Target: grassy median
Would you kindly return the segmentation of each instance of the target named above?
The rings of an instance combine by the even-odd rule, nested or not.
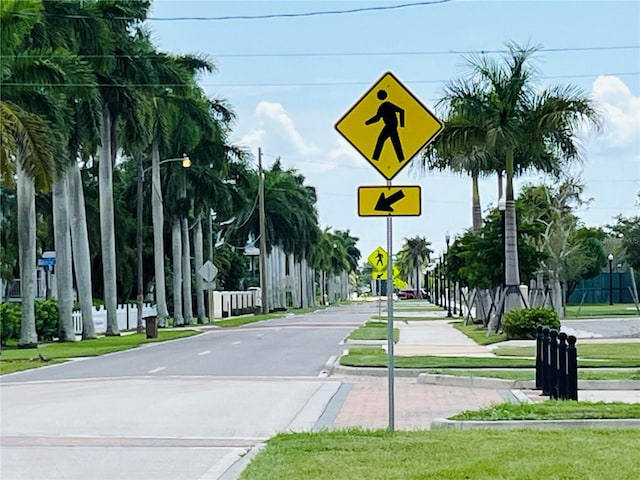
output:
[[[443,430],[402,432],[351,430],[310,433],[282,434],[273,437],[241,475],[240,480],[352,480],[357,479],[380,480],[434,479],[443,480],[471,479],[476,480],[537,480],[543,478],[560,478],[568,480],[601,479],[635,479],[640,468],[640,433],[636,430],[590,429],[558,430],[481,430],[447,431]]]

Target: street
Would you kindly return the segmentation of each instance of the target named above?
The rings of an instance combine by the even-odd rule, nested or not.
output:
[[[341,383],[325,377],[327,360],[341,352],[344,337],[376,312],[376,304],[360,304],[263,322],[232,329],[205,327],[206,333],[185,339],[148,345],[144,347],[95,358],[80,359],[64,364],[3,376],[0,391],[2,410],[2,442],[1,477],[7,480],[39,479],[94,480],[120,478],[133,479],[216,479],[252,448],[279,431],[312,430]]]

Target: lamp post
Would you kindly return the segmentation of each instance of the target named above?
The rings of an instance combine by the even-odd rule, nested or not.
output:
[[[613,254],[610,253],[608,256],[609,272],[609,305],[613,305],[613,280],[612,282],[613,276],[612,267],[613,257],[614,259]]]
[[[447,305],[447,317],[452,317],[451,302],[451,285],[449,272],[448,265],[449,260],[448,259],[450,239],[450,236],[448,232],[446,232],[445,237],[446,246],[445,261],[445,273],[447,277],[447,293],[446,297]]]
[[[440,258],[440,274],[439,278],[440,284],[440,294],[441,300],[440,306],[442,306],[444,311],[446,308],[446,292],[445,277],[444,273],[446,264],[446,257],[444,253]]]
[[[138,161],[137,184],[137,241],[137,295],[136,299],[137,307],[137,322],[136,329],[137,333],[141,333],[144,329],[142,318],[142,314],[143,292],[144,288],[143,279],[143,236],[142,232],[143,228],[143,204],[143,190],[144,174],[152,167],[143,168],[142,156]],[[181,161],[183,168],[189,168],[192,162],[186,153],[182,157],[167,159],[160,161],[159,165],[170,162]]]

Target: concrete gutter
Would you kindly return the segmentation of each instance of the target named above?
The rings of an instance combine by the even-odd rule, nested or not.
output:
[[[514,420],[492,421],[468,421],[450,420],[442,418],[436,418],[431,424],[431,429],[438,429],[461,430],[482,428],[487,429],[555,429],[578,428],[640,428],[640,419],[597,419],[555,420]]]

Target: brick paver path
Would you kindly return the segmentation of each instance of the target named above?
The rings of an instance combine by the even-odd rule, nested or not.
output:
[[[465,410],[473,410],[504,401],[497,390],[417,384],[415,379],[395,378],[395,429],[402,430],[429,429],[434,418],[445,418]],[[352,383],[352,388],[344,402],[334,422],[334,428],[358,427],[367,428],[388,428],[388,378],[367,378],[347,379],[345,383]]]

